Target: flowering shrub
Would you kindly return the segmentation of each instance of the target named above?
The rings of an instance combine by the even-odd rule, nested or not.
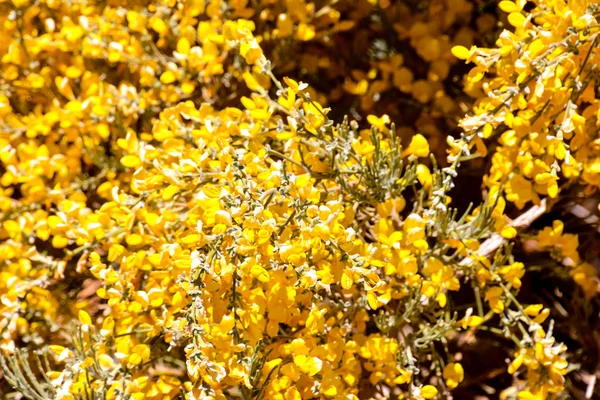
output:
[[[2,23],[0,98],[0,260],[0,359],[4,378],[20,395],[30,399],[371,399],[446,399],[469,383],[467,342],[486,340],[508,349],[500,362],[505,381],[489,389],[500,399],[565,399],[577,358],[556,336],[551,305],[521,299],[523,282],[538,263],[527,261],[537,251],[553,271],[565,271],[585,306],[595,301],[598,287],[595,269],[568,224],[550,212],[563,198],[572,207],[582,195],[592,196],[600,185],[597,83],[598,5],[590,1],[500,1],[500,11],[462,0],[353,2],[250,1],[76,2],[15,0],[0,4]],[[483,170],[482,196],[468,208],[454,200],[457,182],[470,165]],[[464,95],[458,92],[463,60],[474,65],[464,77]],[[497,17],[513,26],[499,33]]]

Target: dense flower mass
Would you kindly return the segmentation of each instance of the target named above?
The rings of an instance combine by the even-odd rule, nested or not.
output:
[[[464,388],[483,384],[468,346],[489,341],[502,350],[487,378],[504,377],[487,386],[490,399],[567,399],[579,361],[555,329],[554,302],[520,295],[529,274],[544,268],[572,283],[573,294],[586,308],[596,300],[599,286],[588,244],[597,228],[588,228],[583,236],[553,209],[574,208],[583,197],[594,197],[600,185],[598,41],[600,6],[591,0],[501,1],[498,5],[466,0],[397,1],[214,0],[106,1],[14,0],[0,3],[0,323],[0,394],[17,399],[316,399],[430,399],[469,398],[479,393]],[[481,171],[473,204],[462,204],[456,187],[470,167]]]

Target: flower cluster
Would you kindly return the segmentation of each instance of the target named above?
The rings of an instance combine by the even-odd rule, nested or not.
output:
[[[541,196],[547,196],[550,200],[557,199],[560,191],[576,185],[585,196],[596,192],[600,184],[598,177],[600,154],[596,134],[600,103],[596,97],[598,52],[597,43],[600,32],[597,20],[598,5],[590,1],[565,2],[559,1],[536,1],[536,8],[524,14],[525,1],[501,1],[499,7],[508,13],[508,22],[515,28],[514,32],[504,31],[499,38],[495,49],[456,46],[452,51],[457,57],[476,64],[465,79],[467,90],[479,99],[474,107],[474,113],[461,122],[461,127],[478,141],[484,140],[493,141],[497,146],[484,182],[490,190],[504,189],[506,199],[520,209],[529,203],[540,204]],[[590,297],[597,291],[596,272],[580,260],[577,251],[577,237],[570,235],[562,236],[562,221],[555,221],[554,225],[540,233],[540,246],[560,248],[581,285]],[[457,144],[450,143],[455,152],[459,150]]]
[[[425,135],[430,142],[433,151],[444,163],[445,137],[449,132],[456,132],[457,122],[470,102],[457,85],[465,71],[451,52],[453,46],[469,46],[493,43],[497,30],[495,13],[483,1],[439,0],[424,2],[410,1],[344,0],[322,4],[303,1],[272,2],[264,11],[264,18],[275,23],[257,31],[270,50],[269,56],[276,74],[294,76],[309,83],[312,98],[332,108],[336,115],[342,110],[353,110],[353,117],[363,121],[368,114],[387,115],[397,123],[397,132],[406,144],[417,133]],[[293,56],[299,52],[303,57]]]
[[[567,185],[585,185],[588,193],[596,189],[594,131],[598,109],[594,90],[596,28],[590,28],[597,6],[557,2],[540,0],[534,12],[524,13],[524,4],[504,1],[499,5],[517,31],[502,33],[495,49],[474,48],[475,36],[494,32],[495,17],[462,0],[432,1],[425,9],[411,2],[343,1],[321,6],[303,1],[169,1],[127,5],[23,0],[0,4],[3,11],[0,85],[0,333],[1,365],[5,379],[28,399],[294,399],[447,398],[468,378],[467,360],[456,346],[465,337],[488,333],[514,345],[504,369],[514,380],[501,394],[506,399],[547,399],[562,395],[569,366],[566,346],[555,341],[549,309],[542,304],[523,304],[517,298],[527,267],[511,250],[523,225],[507,217],[506,209],[551,203]],[[558,222],[534,235],[539,248],[566,267],[589,300],[598,292],[595,271],[578,253],[578,238]],[[485,157],[492,147],[484,201],[459,212],[451,197],[460,166],[476,156]],[[452,96],[448,83],[457,76],[458,57],[478,64],[466,76],[466,93],[478,97],[473,113],[461,120],[461,135],[447,135],[461,112],[462,96]],[[318,56],[348,39],[369,43],[369,64],[352,67],[344,58]],[[422,110],[410,120],[397,113],[377,111],[405,101]],[[310,86],[294,77],[323,73],[329,82]],[[434,156],[447,139],[449,158]]]

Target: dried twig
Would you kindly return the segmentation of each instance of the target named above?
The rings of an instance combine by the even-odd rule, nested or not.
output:
[[[522,214],[518,217],[508,223],[508,225],[517,229],[523,229],[529,227],[532,223],[546,212],[548,208],[548,202],[546,198],[541,200],[540,205],[535,205]],[[498,233],[494,233],[491,237],[484,241],[476,252],[476,255],[482,257],[488,257],[508,240],[503,237]],[[460,264],[462,266],[468,266],[474,263],[474,259],[470,257],[462,260]]]
[[[592,394],[593,395],[596,382],[596,378],[597,378],[596,374],[593,374],[588,384],[585,395],[585,398],[588,399],[592,398]]]

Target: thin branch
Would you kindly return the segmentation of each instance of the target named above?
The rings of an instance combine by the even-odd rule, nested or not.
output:
[[[535,205],[515,219],[509,222],[508,225],[516,229],[523,229],[528,227],[536,220],[546,212],[548,208],[548,202],[546,198],[541,200],[540,205]],[[485,257],[489,256],[506,242],[507,240],[498,233],[494,233],[491,237],[484,241],[476,252],[475,256]],[[471,256],[462,260],[459,265],[464,266],[472,265],[475,262]]]

